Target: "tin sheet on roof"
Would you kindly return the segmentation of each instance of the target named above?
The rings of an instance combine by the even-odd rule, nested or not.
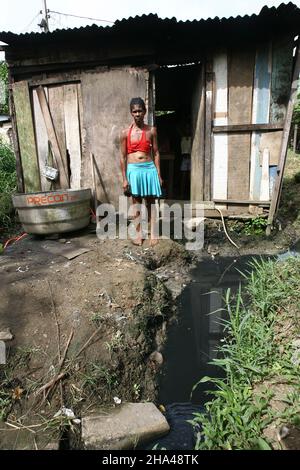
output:
[[[291,3],[286,4],[282,4],[278,7],[263,7],[261,11],[258,15],[249,15],[226,18],[219,18],[219,17],[189,21],[177,21],[176,18],[169,18],[161,19],[155,14],[153,14],[124,18],[115,22],[114,26],[102,26],[94,25],[71,29],[58,29],[48,33],[41,32],[37,33],[36,32],[21,34],[17,34],[10,32],[0,32],[0,40],[11,46],[25,47],[34,42],[36,46],[39,42],[41,44],[75,40],[105,37],[109,38],[121,36],[124,33],[129,33],[134,29],[135,33],[140,30],[145,34],[150,34],[154,36],[162,38],[165,34],[188,34],[197,37],[203,37],[203,35],[210,35],[227,37],[238,34],[246,35],[250,33],[254,34],[258,33],[284,31],[297,34],[300,22],[300,10],[295,4]]]

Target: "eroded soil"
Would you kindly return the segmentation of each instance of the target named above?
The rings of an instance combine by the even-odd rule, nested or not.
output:
[[[7,364],[1,366],[1,418],[9,424],[0,426],[0,447],[11,449],[57,447],[62,434],[71,433],[72,447],[81,446],[77,438],[81,424],[75,420],[94,408],[116,406],[121,401],[156,400],[156,376],[160,360],[156,361],[157,355],[151,353],[161,350],[168,322],[174,313],[172,293],[163,283],[169,283],[175,298],[188,278],[187,269],[190,256],[175,242],[164,240],[155,249],[135,247],[129,242],[118,240],[99,241],[95,235],[87,231],[77,234],[70,234],[59,240],[36,239],[32,235],[10,246],[0,258],[1,285],[0,332],[8,328],[13,335],[13,341],[7,341]],[[77,248],[84,248],[90,251],[70,260],[63,255]],[[75,421],[63,413],[56,417],[63,406],[74,413]],[[63,364],[59,366],[60,360],[65,356]]]

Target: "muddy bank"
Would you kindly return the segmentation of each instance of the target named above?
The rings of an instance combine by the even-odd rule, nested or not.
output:
[[[99,241],[94,234],[81,233],[76,236],[72,234],[62,240],[39,240],[30,236],[10,247],[0,259],[1,284],[0,331],[10,328],[14,340],[7,342],[7,365],[1,366],[1,418],[0,447],[10,449],[55,447],[66,430],[72,430],[72,447],[80,447],[79,435],[80,423],[76,419],[96,408],[116,406],[116,402],[154,401],[157,394],[156,374],[160,365],[155,351],[160,351],[164,342],[169,319],[174,313],[174,305],[171,292],[160,278],[158,265],[166,267],[176,264],[174,275],[178,280],[174,282],[180,292],[185,274],[179,276],[179,271],[185,272],[189,258],[183,250],[171,241],[163,241],[157,251],[133,246],[125,241]],[[87,252],[68,260],[63,254],[79,249]],[[74,414],[71,419],[71,414],[59,413],[63,406]]]
[[[244,233],[247,229],[244,222],[228,220],[225,221],[228,234],[233,241],[238,247],[238,249],[230,243],[226,235],[221,220],[208,220],[205,225],[204,253],[211,256],[230,257],[257,255],[274,255],[286,251],[300,239],[300,229],[289,221],[284,225],[277,226],[272,232],[270,236],[266,237],[264,229],[260,235],[251,233],[251,228],[248,229],[249,234]]]

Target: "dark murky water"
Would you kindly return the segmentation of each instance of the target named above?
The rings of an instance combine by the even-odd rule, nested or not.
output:
[[[300,239],[296,244],[291,247],[288,251],[282,254],[278,255],[278,259],[281,261],[283,261],[288,258],[291,257],[299,257],[300,255]]]
[[[178,320],[168,329],[168,338],[163,352],[164,358],[164,364],[160,377],[160,389],[158,401],[166,407],[166,416],[171,429],[169,434],[152,443],[146,448],[151,449],[155,446],[172,450],[184,450],[193,449],[195,444],[195,433],[191,424],[186,421],[194,418],[194,412],[204,412],[204,404],[210,398],[206,391],[212,389],[212,383],[199,384],[192,394],[193,387],[203,376],[220,377],[225,373],[219,368],[209,363],[217,356],[217,348],[224,337],[224,326],[221,322],[229,316],[226,311],[224,298],[228,289],[235,293],[244,279],[240,272],[252,271],[249,263],[254,257],[241,257],[237,259],[229,258],[220,258],[203,261],[191,273],[193,280],[184,290],[179,299],[179,305]]]
[[[192,272],[193,280],[184,290],[179,300],[179,312],[178,321],[169,328],[168,338],[164,351],[165,364],[160,379],[159,403],[166,404],[188,402],[202,406],[208,399],[206,391],[212,385],[207,383],[200,384],[193,393],[191,398],[192,387],[204,376],[219,377],[222,373],[221,369],[210,364],[211,360],[217,357],[216,350],[224,336],[224,328],[221,321],[227,318],[227,313],[224,308],[224,298],[229,287],[234,294],[238,289],[243,277],[239,271],[245,272],[251,269],[248,264],[252,257],[242,257],[237,260],[230,258],[204,261]]]
[[[172,450],[182,450],[193,449],[195,444],[194,428],[186,421],[194,417],[194,412],[205,412],[204,404],[210,399],[207,391],[212,389],[212,384],[208,382],[201,384],[192,392],[193,386],[204,376],[221,377],[225,374],[222,369],[209,363],[218,356],[217,349],[224,337],[224,326],[221,322],[229,317],[225,309],[225,303],[224,299],[229,288],[233,294],[237,292],[240,285],[246,280],[241,273],[246,273],[252,270],[250,264],[254,257],[246,257],[230,258],[219,258],[202,262],[191,272],[193,280],[184,290],[179,299],[179,308],[178,321],[169,327],[167,340],[163,353],[165,362],[160,377],[160,389],[158,401],[166,407],[166,416],[171,429],[168,435],[150,444],[148,450],[156,445],[160,448],[164,448]],[[300,248],[300,242],[278,257],[279,260],[284,260],[291,256],[299,256]]]

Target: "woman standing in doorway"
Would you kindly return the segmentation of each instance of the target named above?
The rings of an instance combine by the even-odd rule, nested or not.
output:
[[[121,168],[123,179],[123,189],[125,194],[129,192],[132,196],[134,204],[141,205],[143,197],[145,199],[148,213],[148,220],[150,223],[150,245],[153,246],[159,242],[155,235],[155,198],[159,198],[162,194],[161,188],[162,182],[160,171],[160,158],[158,149],[156,128],[143,123],[146,112],[145,102],[140,97],[131,99],[130,106],[130,111],[133,118],[133,122],[130,127],[123,130],[121,136]],[[141,223],[136,226],[136,238],[132,240],[134,244],[141,246],[143,241],[141,227]],[[135,218],[140,217],[140,209],[135,213]]]

